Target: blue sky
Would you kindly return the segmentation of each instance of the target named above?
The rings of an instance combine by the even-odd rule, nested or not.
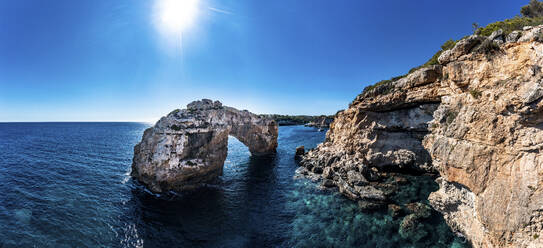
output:
[[[206,98],[221,100],[224,104],[258,113],[301,114],[334,114],[337,110],[344,109],[365,86],[406,72],[411,68],[423,63],[435,53],[443,42],[451,38],[457,39],[472,32],[472,23],[485,24],[515,16],[528,1],[496,0],[416,1],[395,0],[383,1],[341,0],[283,0],[265,1],[243,0],[198,0],[197,12],[190,25],[180,32],[166,33],[157,20],[161,14],[156,0],[59,0],[53,1],[31,0],[0,0],[0,121],[155,121],[173,109],[183,107],[192,100]]]

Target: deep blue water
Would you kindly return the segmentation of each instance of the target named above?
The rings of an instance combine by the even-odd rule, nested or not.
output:
[[[220,184],[183,195],[167,195],[156,197],[147,193],[129,177],[134,145],[141,139],[142,131],[150,125],[138,123],[0,123],[0,247],[300,247],[426,247],[430,244],[436,247],[461,247],[459,240],[453,236],[441,219],[435,218],[430,225],[431,232],[427,238],[415,244],[398,236],[398,221],[382,211],[370,214],[359,212],[357,205],[335,192],[318,190],[314,183],[305,179],[294,179],[296,165],[293,159],[295,146],[314,147],[323,140],[325,133],[301,126],[280,127],[278,153],[275,158],[253,158],[246,147],[234,138],[230,138],[228,156]],[[408,195],[427,195],[430,191],[413,188],[402,193]],[[433,184],[427,180],[421,183]]]

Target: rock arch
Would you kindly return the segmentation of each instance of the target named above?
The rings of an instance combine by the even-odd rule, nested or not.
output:
[[[275,121],[258,116],[245,110],[241,111],[234,108],[224,106],[218,101],[205,99],[187,104],[187,109],[173,111],[166,116],[161,118],[154,126],[145,130],[141,142],[135,146],[131,175],[147,186],[151,191],[159,193],[170,190],[181,191],[195,188],[215,180],[218,176],[222,175],[223,165],[227,155],[228,135],[232,135],[248,147],[252,155],[263,156],[276,153],[278,129]]]

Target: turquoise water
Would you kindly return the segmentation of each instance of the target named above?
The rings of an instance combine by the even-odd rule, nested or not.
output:
[[[427,229],[428,236],[414,243],[399,236],[398,229],[401,218],[393,218],[385,212],[361,213],[357,205],[333,191],[322,191],[310,180],[293,178],[297,167],[293,159],[295,146],[302,145],[312,147],[323,141],[325,133],[301,126],[279,127],[278,154],[273,158],[252,158],[247,148],[234,138],[229,138],[229,150],[223,177],[218,185],[186,194],[169,194],[158,197],[151,195],[129,177],[133,147],[140,139],[143,131],[149,125],[137,123],[0,123],[0,243],[0,247],[214,247],[460,247],[467,246],[452,234],[439,215],[435,214],[420,229]],[[423,199],[436,187],[431,178],[414,178],[396,197],[398,201],[407,201],[417,198]]]

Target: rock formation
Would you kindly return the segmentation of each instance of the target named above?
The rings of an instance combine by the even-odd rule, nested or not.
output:
[[[276,153],[278,129],[275,121],[260,117],[245,110],[241,111],[234,108],[224,106],[219,102],[205,99],[188,104],[186,109],[173,111],[166,116],[161,118],[154,126],[145,130],[142,141],[135,146],[132,168],[132,176],[148,187],[153,192],[164,192],[169,190],[180,191],[194,188],[213,181],[222,174],[223,165],[227,155],[227,146],[228,136],[232,135],[248,147],[252,155],[266,155]]]
[[[304,124],[304,126],[310,127],[314,127],[322,129],[323,128],[329,128],[330,124],[332,123],[334,119],[330,117],[326,116],[319,116],[321,117],[316,117],[316,119],[308,123]]]
[[[327,134],[325,142],[305,155],[300,163],[306,169],[321,175],[324,184],[337,186],[342,193],[352,199],[371,198],[376,201],[382,200],[377,188],[368,185],[368,181],[378,180],[383,171],[406,171],[438,173],[439,190],[430,195],[429,200],[433,208],[441,212],[451,228],[465,235],[474,247],[543,247],[543,182],[543,99],[543,25],[514,32],[506,36],[501,32],[496,32],[489,37],[471,36],[460,41],[451,49],[442,53],[438,60],[440,64],[419,69],[400,79],[380,84],[365,91],[354,100],[346,110],[338,113]],[[415,226],[409,219],[404,222],[404,232]]]

